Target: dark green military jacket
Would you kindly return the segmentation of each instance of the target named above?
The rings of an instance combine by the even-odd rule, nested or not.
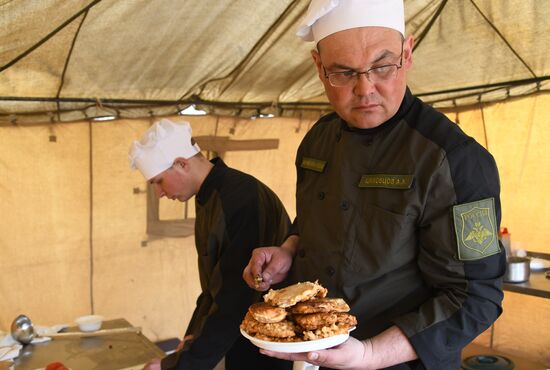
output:
[[[188,351],[183,352],[179,359],[178,369],[204,370],[213,368],[226,354],[226,370],[263,369],[291,369],[291,363],[260,355],[259,350],[240,334],[239,326],[246,313],[249,306],[260,299],[260,294],[249,288],[242,278],[242,274],[251,257],[252,250],[258,247],[280,245],[288,234],[290,223],[289,218],[280,200],[268,187],[252,176],[227,167],[221,159],[217,158],[211,161],[215,165],[203,183],[196,197],[195,241],[198,254],[199,272],[202,291],[185,335],[193,334],[195,338]]]
[[[373,336],[395,324],[399,326],[412,343],[421,360],[393,367],[397,369],[459,369],[461,349],[494,322],[501,312],[501,279],[505,270],[505,256],[499,245],[497,234],[500,221],[499,179],[495,160],[486,150],[443,115],[420,101],[408,91],[395,117],[374,129],[352,129],[334,113],[320,119],[306,135],[297,152],[297,216],[293,228],[300,241],[292,272],[292,281],[319,280],[329,291],[330,296],[343,297],[351,306],[351,312],[358,317],[358,325],[352,335],[361,339]]]

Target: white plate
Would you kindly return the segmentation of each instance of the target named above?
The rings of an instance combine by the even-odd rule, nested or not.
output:
[[[543,259],[539,258],[531,258],[530,263],[530,270],[533,271],[543,271],[550,268],[550,261],[548,260]]]
[[[337,335],[321,339],[315,340],[296,342],[274,342],[262,340],[251,336],[241,329],[241,334],[248,339],[255,345],[260,348],[276,352],[293,353],[297,353],[306,352],[330,348],[340,344],[347,340],[349,336],[349,333]],[[355,330],[354,326],[350,331]]]

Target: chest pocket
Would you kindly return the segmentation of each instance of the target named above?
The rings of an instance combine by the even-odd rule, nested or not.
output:
[[[349,250],[348,262],[350,261],[352,270],[361,273],[381,275],[396,269],[413,261],[417,252],[415,229],[415,217],[392,212],[371,204],[363,204],[361,211],[356,214],[357,219],[354,232],[355,237]]]

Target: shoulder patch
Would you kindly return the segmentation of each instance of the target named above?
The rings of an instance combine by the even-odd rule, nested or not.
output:
[[[499,253],[500,249],[497,237],[496,220],[494,201],[494,197],[454,206],[452,210],[456,237],[458,248],[458,258],[463,261],[472,260],[476,260]]]

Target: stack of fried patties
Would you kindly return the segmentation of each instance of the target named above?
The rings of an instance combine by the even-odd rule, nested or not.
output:
[[[241,325],[241,329],[250,335],[263,340],[279,342],[292,342],[314,340],[347,333],[357,324],[356,317],[346,312],[351,309],[342,298],[326,298],[328,290],[316,282],[306,282],[298,283],[279,290],[271,290],[263,296],[265,302],[255,303],[249,309]]]

